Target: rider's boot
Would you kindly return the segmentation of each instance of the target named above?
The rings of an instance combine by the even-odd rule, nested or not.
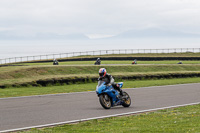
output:
[[[119,88],[120,96],[123,96],[123,91],[120,89]]]
[[[113,84],[114,89],[118,90],[120,94],[120,96],[123,96],[123,92],[119,85],[117,84]]]
[[[123,92],[120,88],[118,91],[119,91],[119,95],[117,97],[120,99],[124,98],[123,97]]]
[[[121,88],[120,89],[119,85],[116,85],[116,89],[120,92],[120,96],[123,96],[123,92]]]

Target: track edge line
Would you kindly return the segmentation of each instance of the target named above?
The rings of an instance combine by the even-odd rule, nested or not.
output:
[[[195,102],[197,103],[193,103],[178,105],[170,106],[157,108],[145,110],[130,112],[118,114],[109,115],[96,117],[89,118],[77,120],[68,121],[55,123],[40,125],[27,127],[12,129],[8,130],[4,130],[0,131],[0,133],[13,132],[19,131],[26,130],[34,128],[38,128],[47,127],[59,125],[68,124],[80,122],[92,120],[97,119],[101,119],[105,118],[114,117],[128,115],[142,113],[154,111],[165,109],[174,108],[181,107],[185,106],[194,105],[200,104],[200,102]]]

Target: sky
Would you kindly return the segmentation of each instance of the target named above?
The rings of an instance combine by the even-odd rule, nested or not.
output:
[[[100,39],[117,37],[125,33],[133,33],[129,31],[138,31],[145,32],[150,29],[158,29],[158,34],[162,31],[170,33],[175,32],[178,34],[182,33],[200,35],[200,0],[0,0],[0,40],[21,39],[53,39],[51,38],[59,39],[63,38],[70,39]]]

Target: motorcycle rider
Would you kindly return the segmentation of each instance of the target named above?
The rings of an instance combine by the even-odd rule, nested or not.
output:
[[[58,62],[56,58],[54,58],[53,63],[53,65],[58,65]]]
[[[107,73],[105,68],[100,68],[99,71],[99,76],[98,80],[100,80],[104,81],[106,85],[109,84],[110,84],[114,87],[113,88],[120,92],[120,95],[123,96],[123,93],[122,88],[121,90],[118,84],[114,82],[114,78],[109,74]]]
[[[101,63],[101,62],[100,58],[97,58],[96,62],[93,64],[98,65],[102,64]]]
[[[100,58],[97,58],[96,62],[100,64],[101,61]]]

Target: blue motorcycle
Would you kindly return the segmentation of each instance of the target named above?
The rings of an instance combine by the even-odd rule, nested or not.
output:
[[[109,109],[114,106],[121,105],[124,107],[129,107],[131,104],[131,99],[128,94],[129,93],[127,93],[123,91],[123,96],[120,96],[119,92],[112,87],[112,85],[106,85],[104,81],[98,81],[98,84],[96,88],[96,92],[99,98],[100,104],[101,104],[103,108],[108,109]],[[117,84],[119,85],[121,89],[123,85],[123,82],[121,82],[119,83]]]

